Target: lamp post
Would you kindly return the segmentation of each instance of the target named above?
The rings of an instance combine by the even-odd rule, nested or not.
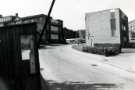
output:
[[[48,22],[49,22],[51,13],[55,2],[57,0],[53,0],[50,7],[46,20],[42,30],[40,36],[39,35],[38,45],[38,49],[40,47],[40,43],[42,39],[42,37],[44,33],[45,29],[46,30]]]

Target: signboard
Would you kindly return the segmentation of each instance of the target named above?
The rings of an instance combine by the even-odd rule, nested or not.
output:
[[[22,50],[22,60],[30,60],[30,50]]]

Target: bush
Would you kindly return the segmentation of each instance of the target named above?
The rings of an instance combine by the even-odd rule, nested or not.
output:
[[[90,53],[103,55],[108,56],[115,55],[119,54],[121,50],[120,49],[119,47],[111,47],[113,46],[109,47],[102,47],[104,46],[100,47],[99,46],[97,47],[92,47],[85,45],[74,45],[73,48],[77,49],[77,50]]]

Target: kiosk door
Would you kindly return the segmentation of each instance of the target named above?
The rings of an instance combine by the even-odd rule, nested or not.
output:
[[[28,62],[29,73],[26,74],[35,74],[36,72],[35,56],[34,52],[35,54],[34,49],[34,36],[30,35],[21,35],[21,48],[22,62],[25,62],[23,63]]]
[[[23,75],[22,76],[23,80],[22,81],[24,86],[22,87],[25,87],[25,90],[40,90],[40,77],[39,68],[38,53],[37,45],[36,41],[35,34],[34,34],[24,33],[26,34],[22,34],[20,35],[21,51],[22,64],[22,68],[23,72],[22,70]]]

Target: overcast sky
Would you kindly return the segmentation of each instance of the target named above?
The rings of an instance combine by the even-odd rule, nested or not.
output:
[[[64,22],[64,26],[68,27],[68,28],[77,30],[78,29],[84,29],[85,27],[85,13],[88,12],[96,11],[101,10],[113,8],[121,8],[125,14],[129,17],[129,20],[131,20],[135,19],[135,0],[56,0],[53,10],[51,15],[55,18],[58,19],[62,19]],[[39,14],[44,13],[42,14],[47,14],[48,11],[52,0],[2,0],[0,3],[0,14],[4,15],[5,16],[10,15],[14,15],[15,13],[19,13],[19,16],[26,16]]]

